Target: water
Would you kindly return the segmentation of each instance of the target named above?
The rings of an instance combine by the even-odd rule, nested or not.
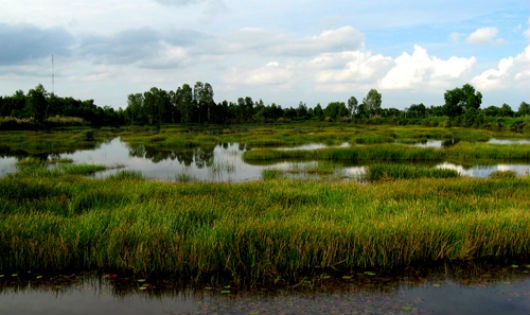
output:
[[[419,143],[414,144],[414,146],[420,147],[431,148],[443,148],[452,146],[460,142],[460,140],[458,139],[447,139],[445,140],[429,140],[423,141]]]
[[[346,147],[350,147],[350,145],[348,142],[344,142],[338,146],[330,146],[325,144],[319,143],[314,143],[306,144],[298,146],[290,147],[285,147],[277,148],[277,150],[289,151],[296,150],[315,150],[329,148],[340,147],[344,148]]]
[[[251,165],[244,162],[242,156],[247,149],[245,145],[234,143],[219,144],[208,148],[198,148],[175,151],[162,151],[150,149],[142,145],[128,145],[119,138],[115,138],[101,144],[94,149],[78,150],[72,153],[55,154],[55,158],[69,159],[78,164],[99,164],[107,166],[109,170],[96,173],[93,177],[104,178],[123,170],[141,172],[145,178],[167,181],[243,182],[261,180],[264,170],[280,170],[284,176],[290,178],[315,179],[326,177],[337,179],[362,181],[369,166],[361,165],[343,165],[337,164],[330,167],[329,162],[287,162],[264,165]],[[438,168],[454,169],[462,176],[486,178],[495,171],[514,171],[517,175],[524,176],[530,174],[530,165],[523,164],[476,165],[468,167],[447,162],[434,166]],[[1,157],[0,162],[0,177],[16,172],[16,157]],[[280,148],[286,150],[313,150],[329,147],[323,144],[309,144],[291,148]],[[440,140],[430,140],[420,145],[432,147],[448,145]],[[492,139],[493,143],[505,144],[507,140]],[[319,163],[328,164],[324,166],[325,172],[319,172]],[[526,140],[513,140],[519,142]],[[349,145],[345,143],[341,147]]]
[[[461,165],[457,165],[449,162],[443,162],[445,163],[438,164],[435,168],[449,169],[457,171],[461,176],[484,178],[489,177],[492,173],[497,172],[504,172],[509,171],[513,172],[517,175],[522,176],[526,176],[530,175],[530,165],[526,164],[508,164],[486,165],[477,165],[469,167],[465,167]]]
[[[419,147],[423,147],[442,148],[451,146],[456,144],[461,140],[457,139],[450,139],[446,140],[427,140],[413,145]],[[530,144],[530,140],[524,139],[520,139],[516,140],[491,138],[487,142],[487,143],[503,145],[510,145],[515,144],[526,145]]]
[[[530,144],[530,140],[524,139],[515,140],[501,139],[500,139],[493,138],[489,140],[488,143],[497,144],[507,145],[516,144],[521,144],[526,145]]]
[[[17,159],[13,157],[1,157],[0,160],[0,179],[8,174],[15,173],[17,169],[16,166]]]
[[[429,314],[526,315],[530,313],[530,278],[527,267],[496,266],[464,271],[454,270],[447,272],[439,270],[426,274],[420,273],[415,275],[390,277],[382,276],[370,277],[359,273],[350,280],[329,279],[321,282],[276,289],[235,290],[231,288],[229,293],[224,287],[195,289],[170,287],[162,281],[150,279],[151,284],[147,285],[128,279],[124,280],[94,277],[68,277],[68,282],[39,280],[19,281],[0,280],[0,314],[57,314],[239,314],[398,314]]]
[[[97,173],[95,177],[102,178],[122,170],[140,171],[145,178],[169,181],[183,180],[223,182],[241,182],[261,179],[262,170],[266,167],[249,165],[243,162],[242,155],[246,150],[245,145],[233,144],[226,144],[218,145],[210,149],[198,148],[190,150],[159,152],[148,151],[143,145],[130,146],[122,142],[120,138],[116,138],[103,144],[95,150],[78,151],[72,154],[62,154],[60,158],[72,159],[74,163],[99,164],[114,167],[114,169]]]

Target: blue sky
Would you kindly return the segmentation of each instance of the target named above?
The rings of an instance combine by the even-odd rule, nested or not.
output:
[[[361,101],[372,87],[383,94],[383,107],[406,108],[412,104],[441,105],[444,91],[470,83],[483,93],[483,106],[509,104],[516,110],[522,101],[530,102],[530,6],[528,0],[458,1],[375,0],[371,1],[309,1],[171,0],[75,0],[0,0],[0,95],[12,95],[18,88],[26,91],[41,83],[51,92],[51,54],[55,60],[55,94],[93,100],[100,106],[126,107],[127,94],[145,91],[154,86],[172,91],[184,83],[209,82],[213,85],[216,101],[234,101],[242,95],[285,106],[297,106],[301,100],[311,106],[336,101],[345,101],[352,95]]]

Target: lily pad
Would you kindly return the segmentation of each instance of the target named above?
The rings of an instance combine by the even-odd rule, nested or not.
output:
[[[221,290],[220,293],[223,294],[229,294],[232,292],[229,290]]]
[[[410,305],[405,305],[400,308],[404,311],[408,311],[406,312],[412,311],[413,307]]]
[[[377,274],[375,272],[371,271],[365,271],[364,274],[368,276],[374,276]]]

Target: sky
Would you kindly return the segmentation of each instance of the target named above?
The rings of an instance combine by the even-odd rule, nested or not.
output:
[[[95,100],[96,105],[126,108],[128,94],[142,92],[154,87],[175,91],[183,83],[208,82],[213,86],[215,101],[236,101],[238,97],[249,96],[266,104],[276,103],[284,107],[296,107],[302,101],[312,108],[318,103],[325,105],[354,96],[361,102],[371,88],[377,89],[382,95],[383,107],[404,109],[413,104],[442,105],[445,91],[470,83],[483,94],[483,107],[507,103],[516,111],[522,101],[530,103],[530,1],[526,0],[430,0],[374,0],[370,1],[270,0],[265,1],[245,0],[0,0],[0,95],[12,95],[17,90],[27,91],[40,83],[49,91],[61,96]]]

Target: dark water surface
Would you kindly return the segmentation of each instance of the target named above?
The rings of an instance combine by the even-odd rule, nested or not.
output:
[[[163,290],[157,285],[147,284],[151,280],[129,280],[125,282],[107,277],[79,276],[67,281],[48,281],[45,276],[38,280],[14,280],[7,274],[0,281],[0,314],[28,315],[41,314],[243,314],[425,314],[530,315],[530,285],[529,266],[512,265],[503,267],[489,267],[465,271],[435,272],[429,275],[387,277],[359,274],[347,279],[332,279],[302,282],[297,285],[276,289],[235,290],[228,287],[204,287],[200,289],[172,289],[165,286]]]

